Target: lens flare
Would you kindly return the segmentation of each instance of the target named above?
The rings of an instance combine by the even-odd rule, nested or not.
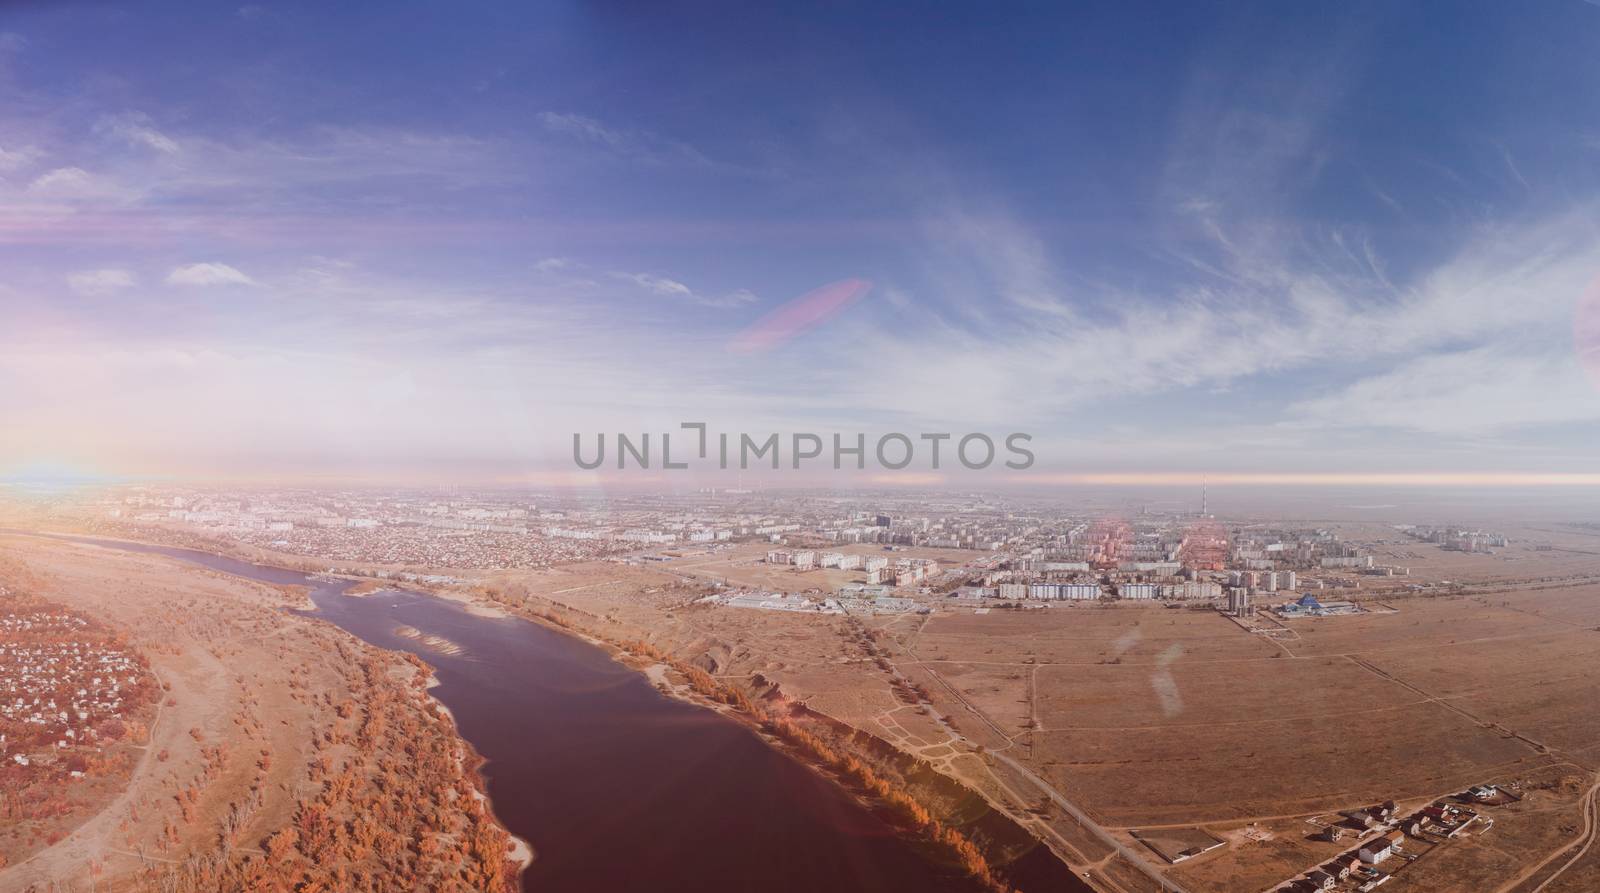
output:
[[[825,285],[783,304],[737,335],[730,344],[730,349],[736,353],[747,354],[770,350],[830,320],[866,295],[873,285],[869,280],[850,278]]]

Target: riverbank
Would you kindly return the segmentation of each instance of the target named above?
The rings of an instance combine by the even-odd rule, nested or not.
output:
[[[73,601],[85,600],[101,614],[125,616],[128,630],[140,631],[171,692],[162,721],[150,724],[157,739],[145,751],[162,754],[143,775],[182,773],[186,754],[195,765],[194,800],[175,827],[201,826],[224,793],[210,784],[227,776],[227,750],[256,751],[255,785],[245,798],[231,790],[222,804],[238,824],[241,804],[255,801],[262,780],[274,779],[284,791],[322,787],[309,778],[289,785],[295,766],[327,773],[304,742],[308,737],[328,759],[367,760],[380,742],[373,731],[413,725],[412,711],[435,717],[447,727],[399,737],[415,747],[428,741],[453,756],[454,771],[432,770],[441,791],[463,779],[481,808],[463,813],[469,824],[479,812],[489,817],[473,830],[474,839],[490,841],[503,836],[514,879],[532,862],[533,848],[494,816],[482,772],[483,758],[457,727],[449,708],[431,692],[432,668],[402,652],[378,649],[315,614],[314,589],[354,586],[354,581],[313,577],[303,570],[254,563],[218,552],[59,531],[2,529],[0,535],[39,544],[38,553],[56,557],[56,575],[84,574],[101,566],[148,568],[153,583],[138,584],[141,575],[102,575],[95,584],[72,590]],[[104,838],[109,811],[70,834],[66,841],[7,873],[43,881],[67,870],[52,854],[61,849],[67,862],[83,862],[78,841]],[[259,854],[258,842],[285,829],[306,804],[266,802],[250,809],[263,815],[254,838],[239,824],[230,851]],[[150,852],[165,854],[149,863],[159,868],[188,865],[180,856],[185,834],[168,829]],[[382,653],[397,673],[403,665],[426,677],[398,687],[361,657],[363,652]],[[253,635],[224,635],[222,641],[238,641],[226,664],[254,667],[245,683],[224,672],[219,629],[254,628]],[[299,642],[298,625],[314,621],[319,648],[284,652],[282,643]],[[342,668],[339,674],[308,677],[313,660]],[[280,721],[270,724],[251,707],[259,702],[271,703]],[[236,562],[271,574],[251,576],[216,564]],[[477,874],[486,879],[503,877],[509,872],[490,866]],[[337,815],[344,801],[319,801],[317,806]],[[240,872],[250,866],[223,862],[210,870]],[[204,636],[183,635],[185,626],[206,623]],[[186,682],[194,666],[209,667],[203,680]],[[409,709],[402,694],[414,682],[417,704]],[[285,719],[313,706],[320,708],[293,725]],[[301,689],[321,691],[324,696],[307,702]],[[82,546],[107,559],[84,560]],[[302,663],[285,665],[285,654],[298,654]],[[117,802],[134,802],[132,786]],[[387,712],[388,719],[374,723],[373,711]],[[311,736],[294,734],[296,726],[314,730]],[[244,686],[234,697],[225,696],[229,686]],[[481,849],[473,859],[493,859]],[[413,764],[425,752],[406,755]]]
[[[896,685],[897,677],[863,641],[864,632],[847,617],[803,616],[788,612],[720,611],[703,604],[706,584],[655,569],[612,562],[596,562],[531,574],[506,575],[492,580],[485,595],[535,620],[583,630],[607,644],[640,639],[742,690],[761,707],[775,694],[796,710],[803,705],[802,723],[845,753],[875,767],[913,795],[933,815],[967,831],[993,866],[1016,886],[1034,890],[1090,891],[1089,870],[1099,876],[1106,854],[1069,843],[1058,830],[1065,823],[1052,804],[1022,799],[1031,788],[1007,776],[1003,759],[954,731],[953,721]],[[824,758],[822,769],[831,782],[856,795],[861,789]],[[1136,890],[1138,885],[1106,885],[1105,890]]]
[[[977,825],[972,824],[971,803],[978,798],[916,760],[886,758],[886,753],[902,756],[882,740],[864,740],[855,732],[819,714],[797,709],[773,686],[746,689],[712,678],[708,673],[641,640],[630,640],[606,628],[608,618],[565,609],[560,616],[542,613],[532,606],[491,599],[485,594],[457,590],[447,594],[431,591],[421,593],[460,606],[476,617],[520,616],[573,639],[601,648],[612,660],[649,680],[663,696],[701,708],[709,708],[742,726],[765,746],[793,760],[879,816],[936,863],[946,865],[989,890],[1003,889],[1008,885],[991,865],[991,852],[1010,865],[1018,853],[1038,846],[1036,839],[995,812]],[[1033,888],[1074,889],[1072,873],[1059,863],[1045,873],[1062,881]],[[338,576],[342,583],[375,591],[390,589],[377,580]],[[192,544],[180,548],[230,561],[246,561],[232,550],[194,549]],[[1054,861],[1041,846],[1029,862]],[[327,571],[306,567],[291,569],[272,565],[299,574]],[[957,828],[981,828],[974,839]],[[908,781],[908,773],[921,779],[915,784]],[[108,546],[120,541],[101,537]]]
[[[916,768],[959,788],[959,782],[936,773],[929,766],[904,755],[889,744],[787,700],[775,686],[748,692],[641,640],[617,640],[591,631],[553,612],[512,605],[512,613],[605,650],[617,663],[643,674],[666,696],[715,712],[741,725],[770,747],[796,761],[885,818],[909,840],[930,849],[935,861],[955,867],[979,886],[994,893],[1021,893],[991,862],[984,846],[958,827],[947,824],[950,814],[921,801],[887,752],[918,764]],[[1090,890],[1062,863],[1063,880],[1074,885],[1057,888]],[[1034,840],[1025,830],[1013,826],[1018,836]],[[990,817],[1006,821],[998,812],[990,812]]]
[[[440,683],[429,667],[415,667],[417,673],[423,675],[422,686],[434,708],[449,723],[465,750],[458,762],[463,772],[470,775],[474,784],[474,796],[485,810],[493,817],[495,824],[503,830],[511,843],[507,859],[517,866],[516,876],[521,889],[520,877],[534,861],[535,855],[533,848],[527,840],[510,832],[503,821],[494,814],[492,800],[486,792],[487,781],[482,772],[483,759],[459,731],[454,714],[447,705],[432,692]]]
[[[265,889],[269,878],[296,889],[413,888],[422,882],[502,891],[517,868],[506,861],[517,847],[470,793],[482,786],[468,770],[474,750],[413,681],[420,663],[394,651],[376,648],[326,623],[286,610],[299,600],[284,598],[288,576],[232,574],[172,553],[54,536],[0,535],[7,584],[20,592],[48,596],[107,623],[147,654],[163,688],[158,714],[149,723],[149,741],[127,787],[110,805],[28,860],[0,871],[0,890],[78,886],[86,866],[94,864],[96,887],[106,891]],[[436,812],[430,804],[459,798],[462,808]]]

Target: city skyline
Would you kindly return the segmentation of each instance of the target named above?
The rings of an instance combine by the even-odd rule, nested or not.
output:
[[[470,13],[414,6],[385,19],[276,4],[196,11],[177,6],[20,5],[0,14],[0,246],[7,271],[0,284],[0,479],[48,475],[595,483],[571,464],[573,433],[660,431],[697,418],[729,431],[1031,432],[1038,465],[1007,484],[1147,483],[1595,485],[1600,465],[1589,446],[1600,429],[1600,233],[1595,226],[1600,99],[1591,88],[1600,8],[1574,1],[1530,15],[1485,3],[1438,9],[1365,5],[1288,11],[1086,8],[996,22],[958,13],[907,17],[842,9],[820,18],[759,10],[608,10],[566,4]],[[936,483],[917,467],[901,475],[858,473],[845,484]]]

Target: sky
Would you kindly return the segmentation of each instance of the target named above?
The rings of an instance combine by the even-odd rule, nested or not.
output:
[[[1030,433],[1036,483],[1081,476],[1240,479],[1600,482],[1600,3],[1536,3],[848,4],[761,10],[762,4],[393,3],[360,11],[346,4],[0,3],[0,476],[47,469],[114,475],[487,481],[573,479],[572,436],[671,431],[692,420],[725,432]]]

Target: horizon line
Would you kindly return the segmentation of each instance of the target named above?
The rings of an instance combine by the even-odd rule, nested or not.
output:
[[[1006,474],[985,481],[978,476],[956,477],[922,471],[857,473],[851,470],[833,482],[813,479],[782,482],[781,474],[766,474],[738,484],[664,473],[547,472],[484,478],[438,478],[427,475],[373,476],[329,474],[267,476],[247,475],[95,474],[0,478],[0,487],[99,487],[151,485],[324,487],[335,486],[376,487],[541,487],[577,490],[631,488],[660,490],[677,488],[766,491],[848,488],[862,485],[956,490],[1013,489],[1020,486],[1237,487],[1275,486],[1438,487],[1498,488],[1517,487],[1600,487],[1600,472],[1106,472]]]

